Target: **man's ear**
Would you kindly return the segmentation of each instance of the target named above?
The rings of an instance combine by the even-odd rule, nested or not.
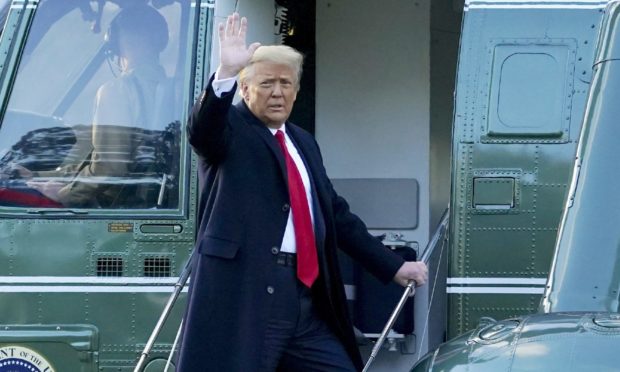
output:
[[[245,101],[248,101],[249,97],[249,85],[246,83],[248,82],[243,82],[240,87],[241,95]]]

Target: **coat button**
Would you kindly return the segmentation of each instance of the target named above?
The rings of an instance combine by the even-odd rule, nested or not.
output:
[[[290,205],[287,203],[285,203],[282,207],[282,211],[284,212],[288,212],[290,208]]]
[[[267,293],[271,295],[271,293],[272,295],[275,291],[274,287],[270,286],[267,286],[266,291],[267,289]]]
[[[271,252],[273,255],[277,255],[279,252],[279,248],[276,246],[275,246],[271,248]]]

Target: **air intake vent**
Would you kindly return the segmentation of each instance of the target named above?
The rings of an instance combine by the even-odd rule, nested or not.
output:
[[[119,257],[98,257],[97,260],[97,276],[108,277],[119,277],[123,275],[123,259]]]
[[[144,277],[171,277],[171,266],[169,258],[161,257],[148,257],[144,259]]]

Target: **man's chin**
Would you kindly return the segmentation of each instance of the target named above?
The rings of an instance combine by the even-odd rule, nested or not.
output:
[[[265,122],[268,126],[273,128],[277,128],[281,127],[281,125],[285,123],[288,118],[288,115],[281,114],[283,115],[271,115],[265,118]]]

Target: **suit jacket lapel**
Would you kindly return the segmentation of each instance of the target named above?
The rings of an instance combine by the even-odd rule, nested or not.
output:
[[[263,122],[254,116],[247,106],[244,101],[240,101],[236,106],[243,118],[258,134],[276,158],[280,167],[282,176],[287,184],[287,176],[285,160],[281,149],[275,138]]]

